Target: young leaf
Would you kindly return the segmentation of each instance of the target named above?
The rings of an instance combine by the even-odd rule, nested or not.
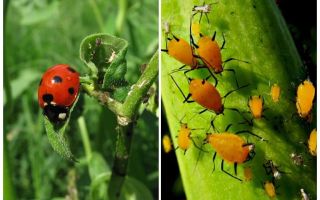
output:
[[[80,57],[83,62],[85,62],[91,71],[92,77],[97,79],[96,82],[101,88],[111,91],[118,87],[126,86],[127,84],[124,77],[126,73],[127,67],[125,58],[127,50],[128,44],[126,40],[119,38],[106,34],[99,33],[88,36],[81,41],[80,50]]]

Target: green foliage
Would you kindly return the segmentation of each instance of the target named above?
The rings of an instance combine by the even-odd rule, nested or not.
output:
[[[16,199],[63,199],[67,196],[72,197],[71,191],[77,191],[79,199],[92,199],[90,195],[91,188],[99,191],[109,182],[103,181],[97,184],[90,174],[99,177],[109,172],[112,165],[116,138],[116,120],[114,113],[98,104],[96,100],[86,95],[81,95],[84,99],[83,105],[78,101],[68,125],[63,134],[68,137],[69,148],[79,162],[75,163],[69,162],[54,152],[50,145],[44,126],[42,111],[38,106],[37,97],[37,90],[41,75],[47,68],[59,63],[68,63],[82,75],[89,74],[86,66],[79,58],[79,47],[83,38],[93,33],[104,32],[111,35],[115,35],[115,23],[117,16],[117,1],[98,1],[94,0],[82,1],[61,1],[57,0],[37,1],[14,0],[9,2],[5,18],[4,41],[4,74],[6,85],[5,89],[4,116],[4,133],[8,146],[6,166],[11,170],[6,171],[6,181],[12,179],[12,187],[5,188],[5,194],[10,195],[10,190],[16,195]],[[124,20],[123,28],[118,36],[128,41],[127,66],[126,79],[129,85],[135,83],[140,75],[139,69],[140,65],[148,62],[157,47],[157,2],[144,2],[140,0],[128,2]],[[152,192],[153,197],[157,197],[157,176],[151,180],[145,177],[154,176],[158,164],[154,161],[158,154],[157,147],[157,124],[155,115],[150,112],[144,112],[138,123],[136,132],[137,144],[132,144],[131,157],[135,158],[129,165],[129,176],[132,176]],[[87,142],[81,135],[80,125],[76,120],[79,116],[85,118]],[[93,158],[92,162],[87,161],[84,142],[90,143]],[[75,177],[74,185],[68,185],[72,178],[66,175],[75,169]],[[143,129],[148,125],[152,126],[153,130]],[[98,22],[98,18],[102,19],[102,28]],[[148,165],[136,164],[134,163],[153,163]],[[145,24],[145,28],[141,29],[140,24]],[[150,118],[144,118],[146,114]]]
[[[215,170],[212,174],[213,168],[212,158],[214,150],[207,144],[201,147],[209,153],[200,152],[192,145],[185,155],[180,149],[176,151],[177,158],[185,192],[188,199],[233,199],[241,197],[243,199],[269,199],[264,190],[261,183],[272,177],[267,176],[262,166],[265,161],[270,159],[280,166],[280,170],[287,172],[276,184],[279,185],[277,199],[300,199],[300,188],[306,189],[313,199],[316,195],[316,159],[312,158],[303,143],[307,140],[314,123],[310,125],[302,120],[292,117],[296,110],[295,103],[291,102],[295,97],[295,90],[299,83],[306,78],[302,64],[291,37],[277,7],[273,1],[257,1],[251,0],[239,1],[225,0],[212,5],[212,10],[208,15],[210,24],[203,15],[200,26],[201,33],[209,37],[217,30],[216,41],[221,45],[223,40],[221,35],[225,33],[226,45],[222,53],[223,60],[233,57],[250,62],[249,64],[235,61],[226,63],[225,68],[234,69],[240,85],[250,84],[249,86],[232,94],[225,99],[225,107],[236,108],[243,112],[248,112],[247,102],[250,95],[260,95],[264,96],[266,110],[264,114],[268,119],[254,120],[254,126],[237,124],[243,121],[242,117],[234,112],[225,110],[225,114],[216,118],[215,126],[221,133],[228,124],[232,123],[231,133],[242,130],[248,130],[268,140],[268,142],[258,140],[254,137],[243,135],[244,140],[255,144],[256,155],[253,160],[238,165],[238,177],[244,180],[243,168],[250,166],[253,172],[253,180],[241,182],[222,172],[220,168],[221,159],[218,155],[215,161]],[[206,136],[205,132],[211,132],[210,123],[215,114],[211,112],[199,113],[203,108],[196,103],[188,104],[183,102],[183,97],[168,75],[172,70],[180,68],[182,64],[166,54],[162,52],[162,97],[171,134],[176,148],[178,142],[175,138],[180,127],[179,121],[183,116],[190,128],[203,129],[193,131],[191,135],[200,147]],[[189,32],[191,11],[194,5],[202,5],[203,1],[191,1],[187,2],[162,0],[162,20],[170,23],[171,34],[189,41]],[[234,77],[232,73],[222,72],[222,76],[216,76],[219,80],[217,88],[222,95],[236,88]],[[272,101],[270,95],[270,88],[273,83],[277,83],[282,88],[280,102],[277,104]],[[188,94],[188,83],[182,71],[172,74],[184,93]],[[307,167],[294,165],[290,157],[293,152],[302,154]],[[206,78],[209,74],[204,70],[197,70],[187,74],[194,78]],[[233,175],[233,165],[225,162],[224,169]],[[199,22],[200,13],[194,17],[194,22]],[[165,47],[165,37],[163,36],[162,46]],[[195,36],[196,44],[199,38]],[[248,119],[251,115],[245,115]]]

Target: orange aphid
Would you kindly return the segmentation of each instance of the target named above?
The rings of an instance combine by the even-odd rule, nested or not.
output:
[[[220,93],[218,91],[212,84],[205,80],[197,79],[192,79],[189,86],[189,91],[193,100],[199,104],[207,109],[211,110],[218,114],[222,113],[223,111],[223,106]]]
[[[245,167],[244,170],[244,176],[246,181],[248,181],[252,180],[253,176],[252,169],[251,167]]]
[[[308,146],[310,154],[314,156],[318,155],[317,154],[317,133],[316,129],[313,129],[311,133],[310,134],[308,142]]]
[[[217,42],[213,39],[207,36],[202,36],[199,40],[198,42],[198,46],[197,51],[200,57],[203,61],[208,67],[209,68],[213,69],[215,73],[221,73],[223,70],[222,65],[222,61],[221,50]]]
[[[166,134],[165,134],[162,139],[163,148],[165,153],[169,153],[172,149],[172,143],[170,137]]]
[[[296,100],[296,107],[298,111],[299,116],[303,118],[307,118],[311,111],[312,110],[313,102],[315,95],[315,88],[312,83],[308,80],[306,80],[298,86]]]
[[[275,85],[272,85],[270,94],[271,94],[272,99],[274,102],[278,102],[279,101],[281,89],[280,88],[277,84],[273,84]]]
[[[231,163],[243,163],[248,160],[250,154],[249,153],[254,150],[254,145],[252,144],[247,144],[242,138],[237,135],[231,133],[225,132],[226,133],[215,134],[211,134],[207,135],[207,140],[210,145],[214,148],[217,153],[222,159]]]
[[[182,63],[191,67],[192,69],[197,67],[198,65],[197,61],[193,54],[192,48],[189,44],[188,42],[181,38],[176,38],[178,37],[173,36],[174,38],[169,40],[167,45],[167,49],[161,51],[164,51],[168,53],[171,56]]]
[[[264,103],[263,99],[260,95],[258,96],[250,96],[248,103],[248,106],[250,110],[253,117],[253,118],[258,119],[262,117],[263,107]]]
[[[264,183],[264,187],[265,191],[270,198],[274,198],[276,195],[276,189],[273,183],[269,181],[267,181]]]
[[[187,124],[181,124],[181,125],[178,135],[178,147],[184,151],[186,152],[189,147],[190,147],[191,141],[190,137],[191,133],[191,131],[188,127]]]

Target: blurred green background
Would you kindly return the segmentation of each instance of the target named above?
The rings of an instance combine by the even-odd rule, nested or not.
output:
[[[147,63],[158,47],[158,1],[136,0],[129,1],[125,0],[86,0],[82,1],[72,0],[12,0],[4,2],[4,136],[4,190],[6,199],[63,199],[67,197],[71,199],[93,199],[90,193],[93,189],[92,181],[89,173],[100,173],[102,165],[105,171],[111,170],[115,146],[116,133],[115,129],[116,121],[114,114],[100,105],[93,99],[83,94],[84,102],[81,115],[87,128],[90,143],[96,159],[88,164],[85,159],[83,141],[80,136],[79,121],[75,120],[70,123],[68,135],[72,151],[80,163],[75,164],[63,159],[54,151],[49,143],[44,129],[42,111],[38,106],[37,97],[38,84],[44,71],[49,67],[61,63],[67,63],[79,71],[82,76],[88,71],[79,58],[79,47],[82,39],[88,35],[94,33],[103,32],[116,35],[129,41],[129,47],[127,55],[128,71],[126,77],[131,84],[139,79],[141,65]],[[128,175],[139,181],[148,188],[156,200],[158,196],[158,122],[155,112],[145,111],[138,121],[134,136],[129,163]]]

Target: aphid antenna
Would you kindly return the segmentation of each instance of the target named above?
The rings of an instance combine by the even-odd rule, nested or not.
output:
[[[225,94],[222,98],[222,99],[226,99],[226,97],[233,93],[234,92],[235,92],[241,89],[249,86],[249,84],[247,84],[245,85],[240,87],[236,89],[230,91]]]
[[[238,131],[234,133],[236,134],[249,133],[249,134],[254,136],[258,138],[262,141],[264,141],[268,142],[269,141],[260,136],[250,131],[246,130],[241,130],[243,131]]]

